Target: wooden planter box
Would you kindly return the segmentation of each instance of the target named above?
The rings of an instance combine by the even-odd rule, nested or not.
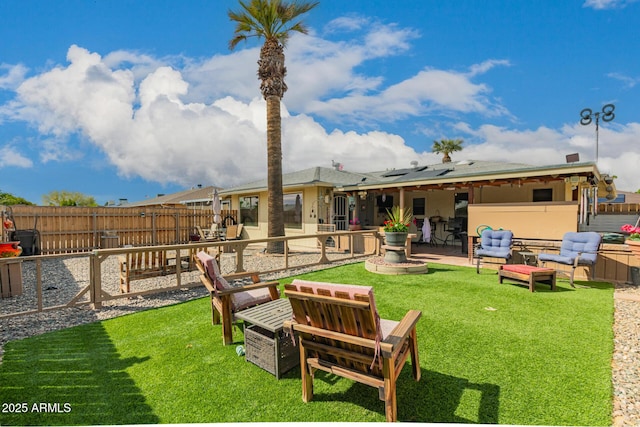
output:
[[[21,295],[23,291],[22,288],[22,260],[14,260],[6,262],[0,264],[0,293],[2,298],[6,298]]]

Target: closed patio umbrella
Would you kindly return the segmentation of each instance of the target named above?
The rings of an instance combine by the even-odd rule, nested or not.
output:
[[[215,188],[214,191],[212,205],[213,215],[214,213],[213,222],[216,224],[220,224],[222,218],[221,217],[221,203],[217,188],[216,190]]]

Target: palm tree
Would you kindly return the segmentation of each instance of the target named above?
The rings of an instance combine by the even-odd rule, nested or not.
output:
[[[282,172],[281,123],[280,103],[287,88],[284,79],[286,74],[284,50],[285,45],[292,31],[304,34],[308,32],[306,26],[297,18],[317,6],[318,2],[290,2],[278,0],[253,0],[247,1],[239,0],[241,10],[236,12],[229,10],[228,15],[236,24],[233,37],[229,43],[229,47],[232,51],[238,43],[251,37],[264,38],[264,43],[260,51],[258,76],[261,81],[260,89],[266,102],[267,116],[267,174],[268,202],[268,237],[284,236]],[[267,248],[268,253],[282,253],[284,249],[283,242],[269,242]]]
[[[439,141],[434,141],[432,151],[438,154],[442,153],[443,155],[442,163],[448,163],[452,161],[449,155],[450,153],[463,150],[462,149],[463,140],[459,139],[454,140],[448,139],[443,139]]]

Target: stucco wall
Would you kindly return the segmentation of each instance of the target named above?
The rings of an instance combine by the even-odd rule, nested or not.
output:
[[[469,215],[468,228],[470,235],[475,235],[478,227],[482,225],[487,225],[495,229],[501,228],[511,230],[516,238],[527,239],[534,239],[561,240],[566,231],[577,231],[577,224],[578,206],[577,202],[553,202],[551,203],[493,203],[469,205],[468,210]]]

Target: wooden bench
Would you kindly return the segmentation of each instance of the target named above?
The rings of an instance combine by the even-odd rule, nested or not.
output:
[[[534,292],[536,282],[550,285],[552,291],[556,290],[556,271],[553,269],[539,267],[521,264],[506,264],[500,266],[498,273],[499,275],[499,283],[503,283],[503,279],[506,278],[529,286],[529,291]]]
[[[130,293],[130,281],[173,274],[177,274],[177,266],[178,260],[175,256],[167,255],[167,250],[150,250],[139,252],[133,252],[118,256],[120,277],[120,292],[125,293]],[[183,259],[188,261],[187,266],[181,271],[190,271],[192,266],[190,259],[191,255],[181,256],[180,263]]]

